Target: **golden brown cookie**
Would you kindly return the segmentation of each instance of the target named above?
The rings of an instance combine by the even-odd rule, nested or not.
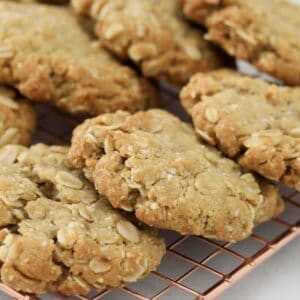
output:
[[[278,86],[266,82],[260,79],[251,78],[230,70],[221,70],[205,74],[201,73],[195,75],[181,93],[182,104],[193,119],[194,126],[201,137],[212,145],[216,145],[227,155],[238,160],[241,165],[260,174],[266,178],[283,181],[286,185],[300,190],[300,88],[293,88]]]
[[[221,66],[223,62],[221,54],[203,38],[204,33],[202,30],[194,28],[186,21],[181,11],[179,3],[175,0],[73,0],[72,3],[75,11],[78,15],[92,19],[95,24],[95,31],[103,45],[122,60],[129,60],[135,63],[142,71],[145,76],[160,79],[164,79],[177,84],[182,84],[186,82],[192,74],[198,71],[205,71],[214,69]]]
[[[286,0],[217,0],[181,0],[183,4],[184,13],[192,20],[205,25],[208,29],[207,38],[220,46],[229,54],[240,59],[246,60],[255,65],[258,69],[271,75],[291,85],[300,85],[300,6],[295,4],[290,3]]]
[[[145,79],[140,78],[129,68],[121,65],[94,41],[94,44],[81,29],[79,25],[67,8],[34,4],[23,4],[0,1],[0,82],[16,87],[21,93],[31,100],[36,101],[48,101],[65,110],[72,113],[83,113],[93,115],[120,109],[134,111],[147,108],[155,99],[152,88]]]
[[[128,282],[134,282],[157,267],[165,251],[164,243],[152,231],[133,224],[128,218],[112,208],[105,198],[96,193],[95,189],[84,177],[81,171],[73,168],[67,158],[68,148],[55,146],[50,147],[42,144],[38,144],[29,148],[18,146],[6,146],[0,149],[0,260],[1,282],[19,291],[29,293],[58,292],[68,295],[74,295],[85,294],[93,288],[99,289],[119,287]]]
[[[166,111],[160,110],[150,110],[131,115],[120,111],[114,114],[105,114],[93,119],[89,119],[75,129],[69,156],[72,162],[78,167],[84,169],[86,177],[94,183],[98,191],[107,197],[114,207],[129,211],[134,211],[138,219],[147,224],[155,227],[175,230],[183,234],[194,234],[217,239],[233,241],[244,239],[251,233],[254,225],[256,212],[264,200],[260,188],[252,175],[243,171],[236,163],[220,155],[220,153],[211,147],[201,143],[193,129],[188,125]]]
[[[0,85],[0,147],[6,144],[19,144],[26,145],[28,144],[36,126],[36,117],[35,112],[30,104],[29,104],[23,99],[19,99],[14,91],[10,89],[4,87]]]
[[[7,1],[11,1],[23,3],[33,3],[37,2],[49,4],[66,4],[70,1],[68,0],[5,0]]]

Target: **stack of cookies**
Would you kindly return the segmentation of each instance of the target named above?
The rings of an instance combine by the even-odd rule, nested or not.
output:
[[[300,191],[300,100],[300,34],[300,8],[283,0],[273,1],[271,8],[268,0],[214,0],[87,0],[59,1],[0,1],[0,282],[24,293],[58,292],[67,295],[87,294],[91,289],[115,288],[138,280],[157,268],[165,251],[164,241],[158,236],[157,229],[169,229],[184,235],[198,235],[219,240],[233,242],[248,238],[255,226],[276,216],[283,211],[284,203],[273,181],[279,181],[292,188]],[[27,147],[37,124],[34,106],[35,102],[46,102],[70,114],[86,119],[75,128],[70,146],[37,144]],[[190,125],[162,108],[157,87],[160,81],[179,86],[181,104],[191,119]],[[258,69],[275,77],[291,87],[279,85],[243,75],[234,70],[233,58],[239,58],[254,64]]]

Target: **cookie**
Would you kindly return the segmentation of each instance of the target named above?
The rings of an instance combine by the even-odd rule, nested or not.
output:
[[[207,38],[223,48],[229,54],[233,56],[247,61],[255,65],[258,69],[271,75],[285,82],[290,85],[300,85],[300,6],[295,4],[290,3],[286,0],[255,0],[251,1],[243,0],[181,0],[185,14],[191,19],[207,26],[208,30]]]
[[[139,77],[130,69],[122,65],[95,42],[91,41],[89,37],[82,31],[80,26],[67,8],[34,4],[23,4],[0,1],[0,82],[16,87],[21,93],[31,100],[36,101],[48,101],[71,113],[81,113],[93,115],[120,109],[131,111],[143,109],[152,104],[155,99],[153,89],[145,79]]]
[[[32,3],[39,2],[49,4],[68,4],[69,0],[8,0],[6,1],[11,1],[25,3]]]
[[[187,22],[182,13],[179,3],[173,0],[166,0],[162,1],[156,0],[73,0],[72,2],[75,12],[82,17],[90,18],[95,25],[95,32],[105,47],[122,60],[130,60],[140,68],[145,76],[157,79],[164,79],[176,84],[182,84],[186,82],[192,74],[198,71],[205,71],[214,69],[223,65],[222,55],[207,42],[203,39],[204,32],[197,28],[194,28]]]
[[[157,267],[165,251],[164,243],[152,231],[133,224],[131,220],[112,208],[105,198],[96,193],[95,189],[83,176],[82,172],[73,168],[67,158],[68,148],[54,146],[50,147],[42,144],[38,144],[29,148],[21,146],[6,146],[0,149],[0,258],[1,282],[19,291],[30,293],[57,292],[67,295],[74,295],[85,294],[93,288],[98,289],[120,287],[126,283],[135,281]]]
[[[235,159],[243,166],[258,173],[267,178],[281,181],[289,186],[300,190],[300,88],[283,87],[268,83],[260,79],[251,78],[230,70],[221,70],[205,74],[201,73],[195,75],[181,93],[182,104],[192,117],[195,128],[201,137],[212,145],[218,146],[226,155]]]
[[[76,128],[74,132],[69,156],[74,165],[84,169],[85,175],[90,181],[94,182],[96,189],[108,199],[114,207],[129,211],[134,211],[137,218],[148,225],[160,228],[175,230],[183,234],[194,234],[221,240],[236,241],[246,238],[252,231],[255,221],[256,212],[264,200],[260,188],[252,175],[243,171],[236,163],[222,156],[212,147],[202,144],[191,127],[166,111],[160,110],[151,110],[131,115],[122,111],[112,114],[105,114],[95,118],[87,120]]]
[[[0,147],[7,144],[19,144],[26,145],[28,144],[36,126],[36,117],[35,112],[30,104],[29,104],[23,99],[18,99],[15,92],[12,90],[4,87],[0,85]]]

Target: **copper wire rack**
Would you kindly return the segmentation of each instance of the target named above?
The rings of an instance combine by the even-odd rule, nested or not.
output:
[[[182,236],[172,231],[161,231],[161,235],[165,238],[167,246],[167,252],[158,270],[136,283],[130,284],[122,289],[112,290],[93,291],[84,297],[80,296],[70,298],[84,300],[91,299],[96,300],[101,299],[111,300],[158,299],[163,300],[188,299],[215,299],[219,294],[272,255],[300,234],[300,194],[290,189],[280,186],[280,190],[286,201],[286,210],[279,217],[257,227],[248,239],[234,244],[215,241],[196,236]],[[69,144],[72,130],[81,120],[69,116],[47,105],[37,105],[39,127],[37,133],[33,139],[33,143],[40,142],[51,144]],[[61,296],[48,294],[36,296],[21,294],[0,283],[0,290],[6,295],[4,299],[32,300],[37,299],[49,300],[54,299],[58,300],[65,299]],[[164,108],[180,116],[183,120],[189,120],[181,108],[174,92],[163,90],[162,95]],[[0,291],[0,299],[2,299]]]

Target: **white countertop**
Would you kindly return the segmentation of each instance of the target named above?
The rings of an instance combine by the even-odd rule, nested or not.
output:
[[[254,300],[300,300],[300,238],[298,238],[290,243],[264,263],[247,275],[218,298],[220,300],[234,300],[232,299]]]

